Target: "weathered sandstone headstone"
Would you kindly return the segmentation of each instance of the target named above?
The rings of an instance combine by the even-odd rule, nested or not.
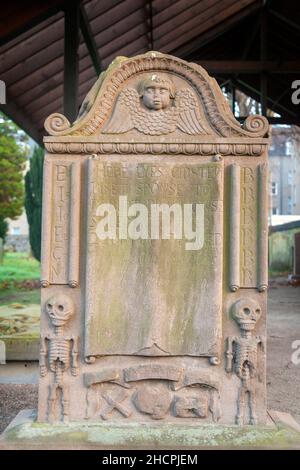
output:
[[[249,116],[242,126],[236,121],[217,84],[201,67],[167,55],[151,52],[129,59],[119,58],[101,75],[83,103],[77,120],[72,126],[63,115],[52,114],[44,125],[50,136],[44,138],[47,154],[45,158],[42,248],[42,303],[39,402],[38,421],[82,420],[119,422],[160,420],[179,423],[189,422],[235,424],[266,423],[265,342],[267,272],[267,120],[260,116]]]

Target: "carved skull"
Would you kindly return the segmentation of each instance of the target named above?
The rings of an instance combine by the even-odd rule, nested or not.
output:
[[[74,305],[72,299],[66,295],[62,294],[57,294],[48,299],[45,307],[51,321],[54,326],[63,326],[69,319],[74,313]]]
[[[256,324],[259,319],[261,315],[261,308],[258,303],[253,300],[249,299],[241,299],[232,305],[232,315],[235,320],[238,324],[241,329],[245,331],[250,331],[254,329]]]

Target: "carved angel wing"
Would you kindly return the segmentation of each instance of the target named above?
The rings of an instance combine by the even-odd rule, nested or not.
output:
[[[109,120],[105,125],[102,130],[103,133],[124,133],[134,128],[134,124],[131,117],[131,109],[136,110],[139,103],[139,98],[138,94],[136,90],[132,88],[125,88],[120,94],[118,98],[113,112]]]
[[[201,121],[203,121],[200,114],[197,101],[193,93],[188,89],[182,89],[176,93],[175,98],[175,106],[179,108],[179,113],[177,121],[177,127],[183,132],[191,135],[202,134],[209,134],[211,133]]]

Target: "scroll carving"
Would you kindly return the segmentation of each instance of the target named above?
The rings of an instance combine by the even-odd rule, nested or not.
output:
[[[61,132],[65,131],[69,129],[71,125],[67,118],[63,115],[59,113],[52,113],[46,120],[44,125],[46,130],[50,135],[54,135]]]
[[[51,284],[67,284],[71,287],[77,287],[79,283],[79,257],[80,215],[80,203],[78,203],[78,196],[81,190],[81,164],[79,161],[75,162],[67,162],[60,159],[55,161],[46,158],[44,169],[44,190],[42,240],[43,249],[42,252],[42,258],[41,287],[47,287]]]

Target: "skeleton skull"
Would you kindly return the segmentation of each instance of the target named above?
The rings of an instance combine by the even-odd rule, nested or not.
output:
[[[46,311],[48,314],[51,321],[54,326],[63,326],[69,319],[74,313],[74,306],[73,302],[71,298],[63,294],[59,294],[51,297],[46,303]]]
[[[242,330],[249,331],[254,330],[256,323],[259,319],[261,315],[261,308],[258,303],[250,299],[239,299],[232,307],[232,315],[235,320],[238,324]]]

